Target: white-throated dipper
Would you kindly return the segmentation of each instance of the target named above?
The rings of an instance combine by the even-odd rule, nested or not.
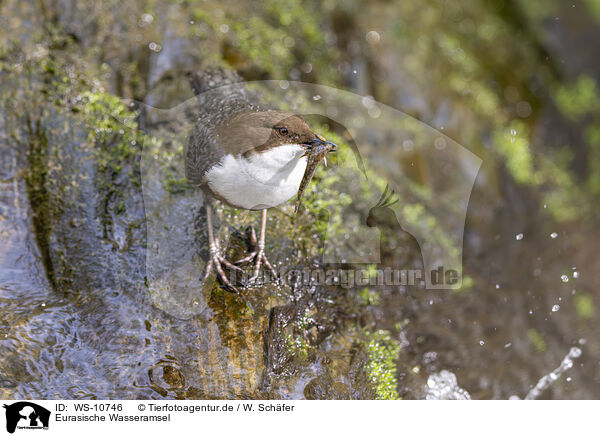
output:
[[[231,269],[241,270],[220,253],[219,243],[213,232],[212,211],[212,201],[217,199],[232,207],[250,210],[261,210],[259,237],[252,252],[235,263],[254,261],[254,272],[251,281],[257,279],[262,263],[276,276],[277,274],[264,253],[267,210],[288,200],[298,193],[302,181],[311,177],[318,158],[322,159],[327,151],[335,149],[335,145],[312,131],[303,118],[295,114],[274,110],[264,110],[250,102],[241,79],[233,70],[216,69],[192,74],[190,83],[200,102],[201,113],[188,141],[185,153],[186,178],[202,190],[205,198],[210,256],[207,266],[205,279],[209,276],[213,268],[225,286],[232,291],[237,291],[224,272],[223,265]],[[307,154],[315,150],[316,159],[312,159],[307,170]]]

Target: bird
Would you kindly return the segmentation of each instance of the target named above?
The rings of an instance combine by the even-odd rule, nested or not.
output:
[[[186,179],[193,185],[202,190],[205,201],[209,254],[205,275],[205,281],[214,270],[228,291],[239,292],[225,274],[223,267],[240,271],[239,264],[254,262],[253,274],[249,282],[257,280],[262,264],[276,277],[276,272],[265,253],[265,238],[268,209],[286,202],[297,193],[307,167],[307,155],[313,147],[327,145],[334,150],[336,145],[315,132],[300,115],[275,109],[266,109],[251,101],[242,79],[234,70],[220,68],[195,72],[190,75],[190,83],[200,107],[197,120],[188,139],[184,153]],[[221,253],[218,239],[213,230],[212,214],[215,200],[234,208],[260,211],[260,223],[258,241],[253,228],[250,240],[255,243],[251,253],[236,262],[231,262]]]

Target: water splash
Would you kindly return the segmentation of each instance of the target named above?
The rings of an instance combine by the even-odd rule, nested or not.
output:
[[[468,392],[458,386],[456,375],[448,370],[443,370],[438,373],[430,375],[427,382],[427,400],[470,400],[471,398]],[[533,389],[526,394],[524,400],[533,400],[537,398],[557,380],[569,369],[572,368],[575,359],[579,358],[582,354],[582,350],[577,347],[572,347],[556,369],[541,378]],[[514,395],[509,398],[511,400],[519,400],[519,396]]]
[[[561,375],[573,366],[573,360],[580,357],[582,353],[581,349],[577,347],[572,347],[564,358],[559,366],[554,370],[540,379],[535,387],[527,393],[524,399],[527,400],[533,400],[537,398],[557,380],[558,380]],[[511,399],[519,399],[519,396],[511,396]]]
[[[438,373],[430,375],[427,382],[428,391],[426,397],[427,400],[470,400],[471,398],[468,392],[458,386],[456,375],[448,370],[443,370]]]

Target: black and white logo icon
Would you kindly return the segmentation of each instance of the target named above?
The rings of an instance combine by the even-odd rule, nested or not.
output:
[[[2,405],[6,410],[6,430],[10,433],[14,433],[16,429],[48,429],[49,421],[51,412],[43,407],[31,402],[22,401],[7,405]]]

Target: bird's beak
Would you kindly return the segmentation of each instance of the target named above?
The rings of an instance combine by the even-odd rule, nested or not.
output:
[[[313,147],[320,146],[327,146],[332,148],[328,152],[335,152],[337,149],[337,145],[334,143],[325,139],[322,135],[315,134],[315,138],[308,141],[304,144],[307,148],[307,150],[303,157],[309,155]],[[325,166],[327,166],[327,161],[325,156],[324,161]]]
[[[325,139],[325,138],[320,135],[317,134],[315,135],[317,139],[332,147],[330,151],[329,149],[329,152],[335,152],[337,149],[337,145],[334,143]]]

